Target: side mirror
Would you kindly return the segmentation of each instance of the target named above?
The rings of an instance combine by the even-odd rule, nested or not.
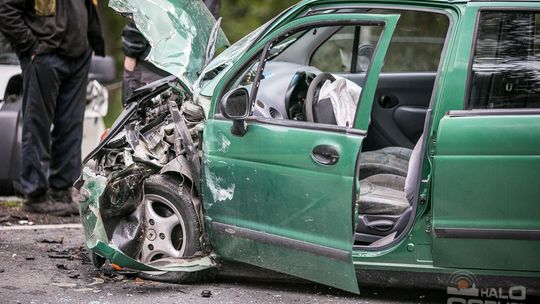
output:
[[[221,101],[220,106],[221,112],[225,118],[233,120],[233,125],[231,129],[231,133],[238,136],[242,136],[246,133],[247,127],[246,129],[245,119],[250,115],[251,106],[249,96],[249,92],[244,88],[238,88],[231,91],[224,95]]]

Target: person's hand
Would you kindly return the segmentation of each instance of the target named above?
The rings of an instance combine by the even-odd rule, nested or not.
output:
[[[32,54],[31,57],[31,61],[33,61],[36,55],[34,54]]]
[[[132,72],[135,68],[137,63],[137,59],[135,58],[130,57],[126,56],[124,62],[124,67],[127,71]]]

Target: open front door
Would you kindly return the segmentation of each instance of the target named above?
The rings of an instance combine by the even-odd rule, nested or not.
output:
[[[389,42],[399,16],[395,15],[328,14],[298,19],[261,41],[241,59],[221,86],[221,91],[226,92],[242,86],[251,91],[254,84],[259,90],[252,90],[253,114],[247,120],[247,132],[242,136],[231,135],[231,121],[211,112],[204,133],[203,189],[205,221],[213,248],[219,256],[307,279],[355,293],[359,292],[352,257],[355,194],[355,170],[367,128],[377,80]],[[285,76],[282,71],[292,65],[279,59],[284,39],[287,48],[304,46],[305,52],[292,51],[308,54],[332,37],[336,40],[347,38],[350,32],[354,48],[358,47],[360,33],[371,33],[375,51],[369,61],[369,70],[357,108],[353,127],[305,121],[301,110],[292,118],[290,105],[280,119],[263,115],[262,109],[269,108],[269,102],[279,111],[285,93],[274,89]],[[329,35],[318,44],[305,42],[310,39],[321,39],[317,35]],[[245,83],[246,75],[256,74],[254,81]],[[345,26],[352,26],[352,31],[344,31]],[[305,64],[305,71],[314,68]],[[295,63],[299,72],[303,67]],[[352,54],[359,55],[353,49]]]

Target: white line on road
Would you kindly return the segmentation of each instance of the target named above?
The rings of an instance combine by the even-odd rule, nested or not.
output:
[[[78,223],[74,224],[73,223],[71,224],[56,224],[44,225],[40,225],[8,226],[0,226],[0,231],[4,231],[25,230],[42,230],[63,229],[81,229],[82,225]]]

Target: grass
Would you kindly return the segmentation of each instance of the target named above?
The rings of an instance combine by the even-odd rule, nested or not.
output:
[[[17,208],[21,206],[23,201],[23,199],[15,197],[4,197],[0,198],[0,206],[2,206],[8,208]]]

